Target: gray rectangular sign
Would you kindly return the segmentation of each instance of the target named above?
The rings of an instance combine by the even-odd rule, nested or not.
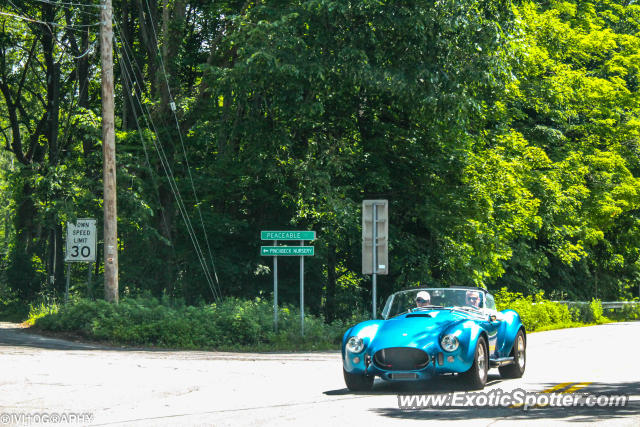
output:
[[[374,274],[387,275],[389,271],[388,242],[389,209],[387,200],[364,200],[362,206],[362,274]],[[374,269],[374,259],[376,264],[375,272]],[[374,258],[374,246],[376,253]]]

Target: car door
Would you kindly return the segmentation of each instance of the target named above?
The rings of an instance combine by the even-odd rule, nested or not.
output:
[[[505,335],[500,333],[502,326],[501,314],[497,311],[494,298],[491,294],[486,293],[485,296],[483,311],[487,317],[487,321],[485,322],[486,328],[489,338],[489,350],[490,358],[499,358],[498,351],[501,347],[501,339],[500,337]]]

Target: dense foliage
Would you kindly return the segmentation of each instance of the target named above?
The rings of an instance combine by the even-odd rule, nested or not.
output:
[[[270,302],[257,298],[253,300],[242,300],[231,298],[204,307],[176,306],[169,302],[147,297],[124,299],[118,306],[103,301],[79,300],[63,308],[55,306],[39,306],[31,310],[29,322],[42,330],[60,332],[71,332],[81,337],[116,344],[139,345],[151,345],[169,348],[232,350],[252,349],[269,350],[299,349],[314,350],[335,349],[339,344],[346,329],[351,326],[342,321],[335,321],[328,325],[321,317],[306,315],[304,337],[300,333],[300,312],[291,307],[282,307],[279,312],[278,333],[273,331],[273,309]],[[352,324],[357,319],[349,319]]]
[[[260,229],[312,229],[317,232],[316,255],[306,261],[307,309],[332,321],[369,308],[369,279],[360,274],[360,212],[362,199],[383,198],[390,200],[390,275],[379,279],[381,299],[393,290],[432,282],[501,288],[533,295],[543,290],[551,299],[620,299],[637,297],[640,281],[640,5],[624,0],[559,1],[439,0],[432,2],[398,1],[265,0],[260,2],[177,0],[114,0],[120,262],[121,294],[132,297],[149,292],[156,297],[183,298],[188,304],[211,303],[218,285],[223,296],[270,298],[272,260],[259,257]],[[101,218],[100,74],[97,7],[27,0],[13,0],[0,6],[0,137],[5,148],[0,158],[1,301],[29,301],[60,296],[64,287],[64,230],[66,222],[81,217]],[[82,296],[100,295],[102,265],[72,265],[72,293]],[[291,304],[298,300],[297,259],[280,259],[280,299]],[[93,286],[87,286],[87,268],[93,268]]]

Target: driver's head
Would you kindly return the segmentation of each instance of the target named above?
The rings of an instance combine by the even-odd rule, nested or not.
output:
[[[466,305],[477,307],[481,306],[480,305],[480,293],[477,291],[467,291],[466,296]]]
[[[417,293],[416,298],[416,306],[419,307],[423,307],[428,306],[431,304],[430,295],[427,291],[421,291]]]

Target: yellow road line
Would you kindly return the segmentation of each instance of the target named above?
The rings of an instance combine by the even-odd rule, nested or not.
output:
[[[552,393],[565,388],[569,386],[574,385],[573,387],[569,388],[569,390],[577,389],[578,385],[581,384],[591,384],[589,383],[582,383],[568,382],[564,382],[566,383],[561,383],[546,389],[540,392],[541,393]],[[511,405],[511,408],[518,408],[524,406],[524,403],[520,404],[517,404]],[[533,407],[541,407],[537,405],[536,405]],[[562,393],[566,393],[569,391],[564,391],[566,392],[562,392]],[[578,387],[581,388],[583,387]]]
[[[558,390],[564,388],[566,385],[575,384],[569,388],[559,393],[564,394],[568,394],[574,392],[583,388],[593,383],[591,382],[580,382],[578,383],[564,383],[547,390],[543,391],[543,393],[550,393],[553,391]],[[533,407],[545,407],[550,406],[547,404],[545,405],[536,405]]]
[[[567,393],[571,393],[578,390],[583,388],[593,383],[591,382],[579,382],[581,383],[577,383],[573,386],[566,390],[560,393],[566,394]]]
[[[563,383],[557,384],[557,385],[547,389],[546,389],[540,392],[542,393],[551,393],[564,388],[573,384],[581,384],[583,383],[565,382],[567,383]]]

